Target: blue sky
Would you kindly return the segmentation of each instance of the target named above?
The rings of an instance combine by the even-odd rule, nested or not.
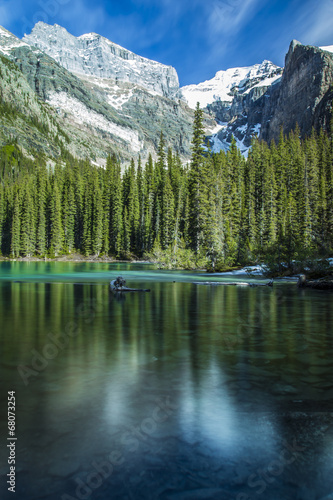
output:
[[[181,85],[200,82],[213,77],[218,70],[239,66],[246,66],[268,59],[281,66],[284,64],[284,57],[290,42],[294,38],[305,44],[318,45],[333,45],[333,0],[293,0],[289,1],[265,0],[82,0],[0,0],[0,24],[19,37],[30,32],[36,21],[43,21],[51,24],[58,23],[76,36],[89,32],[96,32],[138,54],[175,67],[179,75]]]

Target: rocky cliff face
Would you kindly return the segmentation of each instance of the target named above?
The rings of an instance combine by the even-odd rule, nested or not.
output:
[[[283,69],[266,60],[261,63],[249,67],[235,68],[217,72],[213,79],[196,85],[187,86],[180,89],[179,94],[193,109],[198,101],[201,107],[220,124],[217,131],[210,139],[212,149],[215,153],[222,149],[228,149],[233,135],[241,151],[245,154],[251,143],[251,138],[254,133],[259,134],[262,121],[262,107],[260,103],[260,99],[270,87],[280,81]]]
[[[142,58],[116,46],[113,54],[113,44],[96,35],[80,37],[83,47],[88,43],[91,65],[87,64],[87,58],[77,52],[77,39],[59,26],[54,27],[39,23],[34,31],[34,37],[41,33],[40,48],[20,40],[6,30],[0,28],[0,52],[14,61],[33,90],[41,100],[52,107],[71,140],[70,145],[71,152],[79,156],[96,158],[97,163],[102,164],[107,154],[114,153],[126,163],[140,155],[144,161],[149,153],[156,154],[158,138],[162,129],[165,134],[167,146],[178,152],[184,160],[189,158],[192,130],[193,112],[179,99],[170,97],[174,89],[178,91],[178,78],[174,69]],[[116,78],[100,76],[105,73],[103,68],[95,64],[101,52],[105,71],[117,74]],[[214,129],[215,120],[206,118],[207,125]],[[105,43],[108,48],[107,55],[103,54]],[[115,56],[114,67],[111,63],[112,54]],[[66,67],[76,69],[70,72]],[[53,54],[54,58],[49,56],[46,52]],[[130,71],[126,65],[132,66]]]
[[[305,46],[294,40],[291,44],[285,60],[285,69],[280,84],[277,89],[270,89],[265,100],[262,100],[262,120],[261,137],[266,140],[278,139],[281,126],[283,126],[284,132],[287,133],[294,129],[297,122],[303,136],[311,133],[312,126],[318,129],[322,127],[328,129],[330,121],[333,92],[332,88],[333,82],[333,54],[317,47]]]
[[[201,103],[201,107],[219,122],[219,128],[210,139],[213,152],[228,148],[233,135],[241,151],[246,154],[251,143],[251,139],[254,134],[269,142],[273,139],[277,142],[281,126],[286,134],[295,128],[297,122],[303,136],[310,134],[312,127],[318,130],[322,127],[328,131],[332,112],[333,88],[333,47],[321,48],[303,45],[293,40],[287,53],[284,70],[267,61],[249,68],[236,68],[219,73],[211,80],[198,85],[185,87],[180,90],[182,97],[193,107],[196,100]]]
[[[68,33],[66,29],[56,24],[51,26],[39,21],[35,26],[30,35],[25,35],[23,41],[38,48],[51,57],[66,69],[75,74],[102,78],[113,79],[117,82],[129,82],[137,85],[166,97],[171,97],[178,91],[179,85],[177,72],[173,67],[164,65],[137,55],[101,36],[95,33],[91,33],[76,37]]]
[[[76,156],[96,158],[97,163],[102,164],[107,154],[114,153],[127,163],[131,158],[140,156],[145,160],[150,152],[155,156],[161,129],[165,134],[167,146],[178,152],[184,160],[188,160],[191,154],[193,111],[198,100],[204,110],[206,132],[214,152],[229,148],[233,135],[242,153],[247,155],[254,133],[267,141],[278,138],[281,125],[286,134],[298,124],[303,135],[310,133],[313,126],[318,129],[322,126],[328,128],[330,120],[333,95],[333,47],[326,50],[293,42],[286,57],[285,70],[268,61],[249,67],[219,71],[212,80],[179,89],[177,73],[173,68],[142,58],[94,33],[75,37],[59,26],[38,23],[30,34],[20,40],[0,26],[0,53],[11,59],[21,71],[22,77],[35,95],[34,102],[44,103],[43,116],[50,110],[55,126],[53,136],[66,137],[71,141],[62,143]],[[29,141],[21,139],[25,146],[30,142],[54,156],[59,148],[50,136],[32,142],[35,132],[27,134]],[[8,93],[5,89],[6,82],[0,79],[0,97],[6,95],[11,102],[20,101],[21,84]],[[9,128],[11,135],[22,137],[24,125]],[[25,105],[28,109],[32,100],[25,97]],[[37,117],[35,110],[28,110],[31,116]],[[44,120],[51,132],[50,120]]]

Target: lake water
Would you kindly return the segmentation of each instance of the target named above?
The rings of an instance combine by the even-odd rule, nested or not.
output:
[[[26,500],[48,499],[191,500],[230,499],[301,500],[332,499],[333,489],[333,293],[298,289],[294,282],[278,282],[273,287],[209,286],[192,282],[248,280],[245,276],[218,277],[197,272],[157,271],[151,265],[138,264],[2,262],[0,267],[1,426],[0,431],[1,487],[4,497]],[[16,495],[7,492],[7,391],[16,391]],[[111,294],[107,283],[120,273],[125,277],[129,286],[152,289],[150,293]]]

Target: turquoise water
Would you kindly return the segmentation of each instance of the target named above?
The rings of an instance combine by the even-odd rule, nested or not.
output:
[[[0,264],[1,368],[1,445],[6,442],[6,391],[15,390],[17,402],[17,499],[58,499],[62,498],[183,500],[190,499],[321,499],[333,491],[332,466],[333,359],[332,293],[297,289],[295,283],[279,283],[270,288],[207,286],[193,283],[208,281],[248,281],[245,276],[216,277],[200,272],[157,271],[147,264],[5,262]],[[150,293],[111,294],[107,283],[119,274],[125,277],[129,286],[152,289]],[[5,483],[7,450],[1,446],[2,489]]]

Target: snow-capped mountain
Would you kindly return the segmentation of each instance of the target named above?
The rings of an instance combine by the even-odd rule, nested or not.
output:
[[[112,79],[116,81],[132,83],[163,96],[172,97],[179,87],[178,75],[174,68],[139,56],[128,50],[95,33],[90,33],[77,37],[73,36],[64,28],[56,24],[52,26],[42,22],[38,22],[30,34],[24,36],[23,41],[38,48],[51,57],[67,70],[80,76],[95,77],[97,82],[101,79]]]
[[[266,60],[259,64],[248,67],[239,67],[218,71],[213,79],[194,85],[189,85],[181,88],[179,93],[189,106],[194,109],[198,101],[202,109],[208,105],[219,101],[231,104],[236,94],[248,92],[251,88],[263,86],[268,87],[281,77],[282,69],[271,62]]]
[[[0,29],[0,52],[14,62],[23,73],[30,86],[42,100],[55,110],[61,124],[66,130],[67,135],[71,135],[70,147],[72,154],[85,157],[89,156],[97,158],[97,163],[104,164],[106,155],[114,153],[125,162],[140,155],[145,160],[149,153],[156,155],[160,132],[164,130],[167,146],[178,152],[185,161],[190,154],[193,113],[186,104],[173,97],[179,88],[177,72],[173,68],[138,56],[96,34],[89,34],[76,38],[58,25],[50,26],[44,23],[37,23],[31,35],[26,35],[22,41],[4,29]],[[50,137],[39,148],[50,150]],[[206,122],[211,129],[216,122],[207,116]],[[12,95],[14,100],[15,91],[13,88]],[[52,151],[60,148],[54,147]]]
[[[218,125],[210,137],[210,145],[213,152],[217,152],[221,150],[228,150],[232,136],[235,137],[237,145],[243,154],[247,155],[251,141],[251,136],[260,134],[261,124],[258,116],[255,122],[248,118],[249,110],[251,103],[257,100],[271,86],[281,80],[283,69],[265,59],[262,63],[247,67],[237,67],[218,71],[213,79],[194,85],[189,85],[181,88],[179,94],[193,110],[199,101],[200,106],[217,119]]]
[[[164,132],[167,146],[179,153],[183,160],[188,160],[191,154],[193,111],[198,101],[204,110],[204,125],[213,151],[228,150],[233,135],[243,154],[247,155],[253,134],[268,141],[278,138],[280,127],[287,133],[299,124],[303,135],[310,133],[312,128],[329,127],[333,94],[333,46],[321,47],[305,46],[294,40],[290,46],[284,70],[267,60],[252,66],[218,71],[211,80],[179,89],[178,76],[174,68],[139,56],[95,33],[91,33],[75,37],[58,25],[51,26],[39,21],[31,32],[21,40],[0,26],[0,54],[6,57],[0,60],[6,74],[16,74],[15,78],[0,79],[0,96],[19,111],[21,119],[14,122],[4,116],[0,125],[0,144],[9,134],[26,148],[42,149],[49,156],[56,157],[65,146],[75,156],[96,158],[96,164],[104,164],[107,154],[115,154],[125,162],[140,155],[145,160],[150,152],[156,156],[160,132]],[[30,122],[26,122],[22,107],[26,109]],[[37,120],[39,129],[33,128]],[[49,130],[44,137],[42,130]]]
[[[333,95],[333,60],[332,56],[333,46],[317,47],[303,45],[293,40],[287,53],[285,69],[280,68],[268,61],[247,68],[234,68],[218,72],[213,79],[199,84],[183,87],[179,93],[193,109],[199,101],[200,107],[216,118],[219,128],[210,136],[210,145],[214,152],[228,149],[233,135],[243,155],[247,155],[253,135],[257,135],[269,142],[273,139],[277,142],[281,126],[286,134],[298,124],[303,135],[309,134],[313,126],[317,131],[320,127],[329,128]]]

